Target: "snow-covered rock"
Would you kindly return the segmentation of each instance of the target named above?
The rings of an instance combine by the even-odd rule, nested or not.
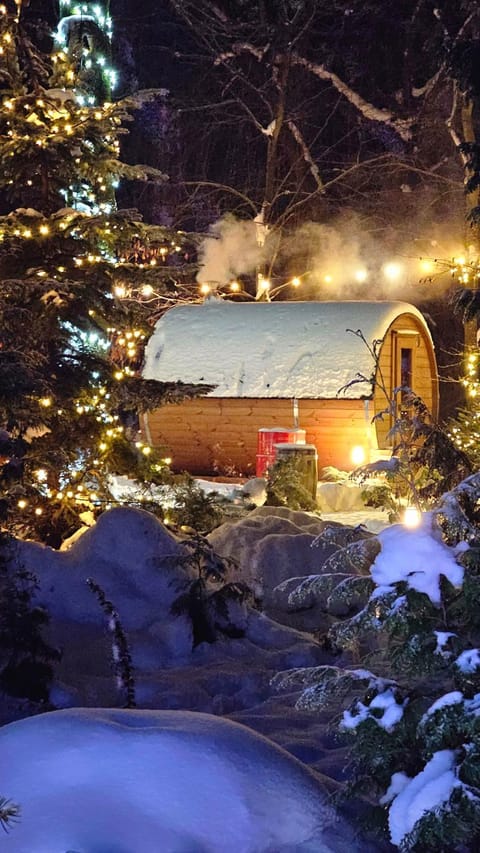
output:
[[[317,506],[320,512],[349,512],[357,510],[362,510],[364,507],[364,502],[362,498],[363,487],[349,480],[340,482],[322,482],[318,484],[316,498],[317,502]]]
[[[38,601],[58,617],[82,622],[103,622],[103,617],[86,583],[87,578],[92,577],[103,589],[118,610],[125,628],[130,629],[145,628],[162,616],[162,612],[170,606],[177,594],[171,582],[181,576],[180,561],[183,549],[173,535],[150,513],[137,509],[115,508],[101,515],[96,525],[88,530],[63,553],[31,541],[17,541],[16,559],[36,575],[39,583]]]
[[[152,515],[142,510],[119,508],[103,513],[95,526],[89,529],[66,551],[58,551],[31,541],[17,541],[13,559],[36,576],[38,583],[35,602],[45,607],[49,614],[48,638],[50,643],[62,651],[62,659],[56,670],[57,677],[70,696],[69,705],[78,701],[78,689],[83,704],[93,704],[97,694],[97,702],[115,704],[119,697],[112,678],[111,655],[111,641],[106,629],[107,619],[86,581],[90,577],[100,586],[119,614],[120,621],[128,637],[134,666],[142,670],[168,665],[189,658],[192,647],[192,626],[186,616],[171,617],[170,613],[173,603],[187,586],[190,577],[181,564],[183,548],[171,533]],[[98,695],[102,681],[104,686]]]
[[[211,544],[221,556],[233,558],[240,566],[236,576],[248,584],[267,611],[271,601],[271,592],[282,582],[293,576],[304,576],[317,572],[327,557],[337,549],[336,545],[328,546],[324,549],[311,548],[315,539],[328,525],[316,516],[282,507],[263,506],[255,509],[247,517],[236,522],[227,523],[214,530],[208,537]]]

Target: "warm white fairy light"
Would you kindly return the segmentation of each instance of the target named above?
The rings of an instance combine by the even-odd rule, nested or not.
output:
[[[425,275],[429,275],[435,272],[436,267],[435,260],[428,258],[420,258],[420,269],[421,273]]]
[[[384,264],[382,268],[382,271],[385,277],[391,282],[398,281],[401,277],[404,271],[403,265],[397,262],[392,261]]]

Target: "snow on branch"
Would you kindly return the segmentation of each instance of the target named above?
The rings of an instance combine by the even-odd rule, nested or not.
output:
[[[409,141],[413,135],[411,129],[414,121],[413,117],[405,118],[395,117],[391,111],[378,107],[367,101],[334,73],[322,65],[311,61],[293,52],[289,57],[289,61],[292,66],[301,66],[316,76],[331,83],[337,91],[351,103],[367,120],[374,121],[391,126],[398,134],[403,141]],[[263,61],[271,47],[269,43],[262,47],[258,47],[248,42],[236,42],[228,51],[224,51],[215,58],[214,65],[218,65],[239,56],[243,53],[247,53],[255,57],[259,62]],[[272,61],[274,65],[278,61],[280,56],[276,54]]]
[[[294,138],[301,150],[303,158],[310,168],[310,171],[317,185],[317,188],[323,193],[325,190],[324,184],[318,168],[311,155],[308,147],[297,125],[291,119],[287,124],[287,125]]]
[[[376,107],[365,99],[357,92],[352,89],[333,72],[329,70],[322,65],[318,64],[296,54],[291,55],[291,65],[301,66],[319,78],[329,81],[337,91],[341,94],[367,119],[391,126],[399,135],[402,140],[409,141],[412,135],[413,118],[403,118],[395,117],[391,111]]]
[[[221,53],[214,59],[214,65],[220,65],[228,60],[238,56],[243,53],[248,53],[256,58],[260,62],[263,60],[270,48],[270,44],[267,44],[263,47],[256,47],[249,43],[244,42],[232,44],[232,46],[230,50]]]

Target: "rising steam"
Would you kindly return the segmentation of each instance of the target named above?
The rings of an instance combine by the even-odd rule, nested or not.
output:
[[[200,249],[200,267],[197,277],[197,281],[218,286],[225,285],[238,276],[252,274],[265,258],[265,251],[263,246],[259,245],[258,239],[257,225],[252,221],[238,220],[231,216],[227,216],[216,222],[210,229],[210,234],[204,241]]]
[[[431,289],[430,276],[435,276],[436,295],[450,283],[447,276],[440,278],[434,259],[448,260],[461,252],[463,234],[455,232],[450,223],[444,222],[434,230],[424,225],[415,229],[415,222],[408,222],[408,236],[385,228],[382,240],[367,233],[356,215],[348,214],[327,225],[308,221],[280,239],[273,230],[263,244],[259,238],[258,225],[253,221],[243,221],[229,215],[215,223],[200,249],[200,267],[196,280],[220,288],[238,277],[254,275],[261,265],[266,270],[275,263],[272,277],[274,287],[294,276],[301,277],[302,286],[295,294],[295,298],[332,300],[361,299],[399,299],[412,301],[419,296],[419,289]],[[275,278],[275,268],[282,272]]]

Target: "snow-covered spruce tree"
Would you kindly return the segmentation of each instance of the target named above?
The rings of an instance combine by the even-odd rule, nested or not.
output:
[[[109,477],[123,472],[150,482],[162,482],[168,466],[150,447],[131,443],[137,412],[194,392],[191,388],[144,381],[135,374],[141,359],[141,344],[149,332],[147,303],[123,298],[134,290],[164,295],[167,305],[176,299],[175,282],[192,272],[167,260],[173,250],[178,264],[184,242],[183,235],[143,224],[135,211],[117,210],[112,202],[114,187],[119,180],[157,180],[163,177],[155,170],[123,164],[119,155],[119,138],[136,102],[90,104],[74,86],[75,71],[66,52],[43,53],[32,41],[19,3],[19,15],[0,5],[0,202],[8,212],[0,217],[0,517],[14,534],[39,538],[56,545],[78,525],[81,512],[103,509],[110,499]],[[139,246],[151,250],[148,263],[138,264]]]
[[[84,100],[91,104],[102,104],[110,100],[117,80],[117,75],[112,65],[112,24],[109,0],[98,0],[80,3],[75,0],[60,0],[60,18],[55,39],[59,49],[55,54],[57,62],[61,65],[66,55],[69,65],[68,74],[74,77],[76,86],[82,89]]]
[[[370,649],[361,669],[327,666],[281,673],[274,679],[279,689],[301,689],[298,707],[311,710],[324,709],[343,696],[353,698],[350,707],[341,714],[340,729],[353,739],[348,771],[353,776],[349,789],[375,803],[369,817],[403,851],[475,851],[480,845],[480,533],[478,509],[480,502],[480,474],[473,474],[444,496],[426,520],[426,534],[437,539],[434,555],[423,556],[425,565],[412,569],[406,539],[404,560],[392,557],[389,565],[384,557],[384,578],[364,577],[371,589],[363,590],[363,605],[329,630],[330,643],[345,651],[357,649],[363,640]],[[348,602],[348,588],[359,581],[358,576],[343,580],[331,594]],[[359,543],[365,557],[370,550],[370,565],[381,550],[374,537]]]
[[[449,422],[449,433],[454,443],[471,461],[476,471],[480,466],[480,402],[479,351],[476,347],[467,350],[465,360],[465,370],[462,382],[464,388],[466,401],[465,405],[460,408],[455,418]]]

